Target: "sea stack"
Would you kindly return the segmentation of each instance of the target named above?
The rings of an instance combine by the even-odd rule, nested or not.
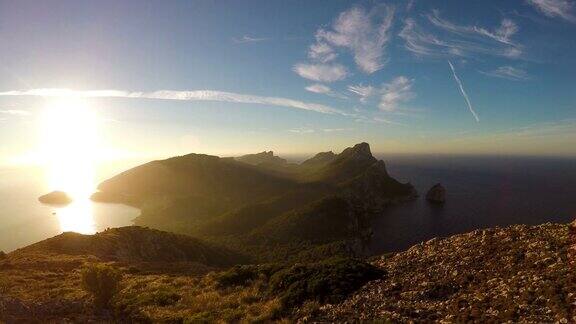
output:
[[[430,202],[439,204],[443,204],[445,202],[446,198],[446,189],[439,183],[438,183],[431,187],[426,196],[426,199]]]
[[[39,197],[38,199],[41,203],[45,204],[58,205],[66,205],[72,202],[72,199],[65,192],[59,191],[54,191],[52,192],[47,194]]]

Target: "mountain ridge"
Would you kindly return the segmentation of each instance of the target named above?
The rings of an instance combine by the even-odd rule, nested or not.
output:
[[[264,242],[282,237],[283,247],[277,247],[277,251],[284,249],[286,255],[300,255],[299,247],[304,244],[310,248],[319,244],[329,244],[342,241],[367,242],[371,235],[370,221],[390,205],[414,198],[416,194],[413,186],[396,181],[388,173],[384,162],[373,157],[368,143],[363,142],[347,148],[337,155],[331,152],[319,153],[299,164],[290,163],[269,151],[232,158],[226,158],[194,153],[148,163],[126,171],[101,183],[99,196],[118,197],[138,202],[141,212],[135,224],[196,236],[250,254],[254,257],[273,261],[281,256],[271,255],[271,251],[264,248]],[[323,230],[321,223],[336,220],[341,228],[334,228],[332,233]],[[308,234],[302,235],[292,229],[308,227]],[[344,216],[336,206],[340,206],[347,211]]]

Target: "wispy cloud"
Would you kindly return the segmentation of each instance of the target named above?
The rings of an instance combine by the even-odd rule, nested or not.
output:
[[[325,43],[321,42],[310,45],[308,54],[309,58],[315,61],[322,63],[326,63],[334,60],[337,56],[332,47]]]
[[[239,38],[233,38],[232,41],[237,44],[250,43],[260,42],[270,40],[270,38],[260,37],[254,37],[246,35],[243,36]]]
[[[493,77],[501,78],[516,81],[526,81],[532,78],[526,71],[522,69],[509,66],[501,66],[494,70],[490,71],[480,71],[480,73]]]
[[[331,88],[325,85],[321,84],[314,84],[307,86],[305,89],[310,92],[322,94],[326,94],[331,92]]]
[[[353,128],[324,128],[326,129],[322,129],[322,131],[327,133],[340,132],[351,131],[355,129]]]
[[[355,7],[341,13],[333,24],[329,29],[319,29],[316,33],[317,45],[312,45],[311,50],[316,49],[319,45],[323,48],[330,46],[344,48],[348,50],[352,53],[354,60],[360,70],[366,73],[373,73],[381,69],[387,61],[384,53],[387,45],[390,39],[390,32],[393,22],[395,9],[391,6],[385,5],[379,5],[368,11],[361,7]],[[313,57],[316,55],[311,52],[308,56]]]
[[[404,25],[398,36],[405,41],[405,48],[409,51],[419,56],[445,57],[458,56],[471,56],[475,54],[498,56],[510,58],[518,58],[522,56],[523,52],[523,46],[513,41],[512,37],[518,32],[519,28],[512,20],[504,18],[499,25],[492,30],[479,26],[464,26],[453,23],[441,17],[438,10],[433,10],[432,13],[425,15],[428,21],[440,33],[436,34],[431,33],[431,28],[424,29],[413,18],[408,18],[404,21]]]
[[[389,82],[384,84],[379,88],[370,85],[366,86],[361,84],[348,86],[348,90],[359,97],[360,102],[365,103],[378,96],[378,106],[380,110],[387,112],[394,112],[398,110],[400,104],[410,100],[415,97],[415,93],[412,90],[414,80],[408,78],[404,76],[398,76]]]
[[[553,18],[558,17],[566,20],[572,22],[576,22],[576,16],[573,11],[574,6],[574,2],[567,0],[527,0],[527,3],[534,7],[538,11],[545,15],[545,16]]]
[[[351,128],[327,128],[317,129],[306,127],[303,127],[299,128],[289,129],[288,132],[298,134],[307,134],[324,132],[325,133],[332,133],[350,131],[355,129]]]
[[[379,104],[379,108],[384,111],[391,112],[397,109],[399,104],[407,101],[413,98],[416,95],[412,92],[413,80],[409,79],[404,76],[399,76],[390,82],[383,85],[381,99]]]
[[[292,99],[279,97],[269,97],[210,90],[177,91],[171,90],[164,90],[149,92],[132,92],[120,90],[93,90],[79,91],[67,89],[45,88],[41,89],[21,90],[0,92],[0,96],[29,96],[52,97],[84,97],[88,98],[93,97],[124,98],[147,99],[190,101],[210,101],[240,103],[270,105],[312,111],[327,114],[337,114],[349,116],[349,114],[340,110],[325,105],[300,101]]]
[[[359,123],[378,124],[383,124],[399,126],[406,126],[405,124],[401,123],[379,116],[368,117],[366,116],[359,116],[354,120]]]
[[[457,83],[462,94],[467,104],[470,111],[474,117],[477,123],[478,121],[479,123],[479,118],[475,111],[474,110],[467,94],[464,88],[460,79],[457,75],[453,65],[449,60],[448,63],[452,72],[454,78]]]
[[[359,85],[351,85],[346,89],[359,97],[359,99],[362,103],[366,103],[368,99],[372,96],[377,93],[377,89],[374,87],[370,85],[365,86],[361,84],[357,84]]]
[[[294,128],[296,129],[292,129],[288,130],[288,132],[298,134],[308,134],[317,132],[313,129],[309,128]]]
[[[472,35],[481,36],[507,45],[518,46],[510,38],[518,32],[519,28],[512,20],[506,18],[502,20],[500,25],[493,32],[483,27],[477,26],[463,26],[455,24],[441,17],[439,10],[433,10],[431,14],[427,14],[426,16],[433,25],[449,32],[462,35]]]
[[[339,93],[334,91],[329,87],[325,85],[321,84],[311,84],[305,88],[307,91],[319,94],[323,94],[329,96],[338,98],[342,99],[346,99],[349,98]]]
[[[298,63],[292,69],[300,76],[306,79],[319,82],[333,82],[337,81],[342,80],[347,77],[348,73],[347,69],[343,65],[339,64],[310,64]]]
[[[28,116],[32,114],[30,112],[25,110],[9,109],[0,109],[0,115],[4,115],[21,116]]]

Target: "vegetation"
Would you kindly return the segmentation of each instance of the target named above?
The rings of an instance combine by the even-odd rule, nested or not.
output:
[[[399,197],[410,197],[413,187],[398,183],[387,174],[383,164],[373,157],[367,144],[361,143],[338,154],[322,153],[300,165],[288,163],[269,152],[246,156],[237,159],[193,154],[148,163],[127,171],[101,184],[95,200],[124,202],[140,207],[142,212],[137,224],[168,230],[173,233],[137,226],[110,229],[94,235],[66,233],[11,253],[0,264],[0,272],[9,279],[1,287],[13,299],[7,304],[8,322],[26,317],[28,312],[47,320],[67,320],[79,322],[117,321],[136,322],[262,322],[295,318],[314,311],[323,303],[340,301],[370,280],[383,277],[382,271],[356,258],[363,254],[362,246],[370,236],[370,218],[374,213],[363,206],[384,206]],[[110,312],[93,312],[88,301],[93,301],[97,308],[108,308]]]
[[[148,163],[127,171],[102,183],[99,187],[102,193],[120,197],[130,197],[131,201],[140,201],[141,214],[137,221],[138,225],[151,226],[159,229],[191,235],[249,257],[253,262],[281,262],[300,259],[309,251],[326,244],[336,243],[347,251],[337,255],[347,255],[353,252],[362,257],[360,243],[370,237],[370,218],[380,213],[381,209],[396,201],[413,197],[414,193],[411,185],[399,183],[388,175],[383,162],[373,157],[368,144],[360,143],[339,153],[321,153],[300,164],[291,164],[269,152],[247,155],[235,159],[197,154],[192,154]]]
[[[382,277],[384,273],[376,267],[362,261],[353,259],[344,259],[338,258],[315,263],[303,264],[296,264],[273,274],[270,279],[270,291],[279,296],[284,307],[289,308],[300,305],[307,301],[316,301],[322,303],[329,302],[331,303],[343,300],[347,296],[359,288],[367,282]]]
[[[106,308],[109,306],[110,302],[120,289],[122,274],[116,269],[110,266],[99,264],[93,264],[82,270],[81,274],[82,282],[82,287],[93,296],[95,305],[98,308]]]
[[[328,258],[332,251],[345,251],[346,243],[332,243],[314,246],[303,253],[301,262],[290,261],[261,264],[240,264],[230,267],[198,266],[184,266],[188,262],[164,260],[156,263],[136,249],[122,249],[123,257],[111,262],[111,255],[99,253],[100,249],[71,249],[64,247],[73,241],[54,238],[8,254],[0,263],[0,322],[28,322],[40,317],[47,322],[168,322],[185,323],[208,322],[258,322],[308,320],[329,321],[377,319],[379,315],[396,321],[463,321],[483,318],[487,321],[552,322],[567,318],[573,298],[574,283],[568,253],[570,243],[567,226],[548,224],[535,227],[516,226],[511,228],[479,231],[417,245],[408,251],[366,261],[346,257]],[[81,288],[85,277],[97,277],[94,273],[122,273],[121,286],[109,300],[107,312],[95,312],[92,306],[95,296]],[[133,227],[126,230],[112,230],[90,242],[97,246],[108,242],[139,242],[140,238],[156,231]],[[171,256],[176,254],[172,234],[167,235],[151,234],[157,249]],[[106,275],[100,277],[113,278],[117,275]],[[92,288],[107,286],[91,284]],[[513,302],[518,297],[521,304]]]

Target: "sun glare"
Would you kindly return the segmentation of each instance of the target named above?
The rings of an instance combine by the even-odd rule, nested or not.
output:
[[[95,229],[92,211],[92,206],[89,197],[95,188],[95,172],[96,156],[98,141],[96,116],[93,110],[86,101],[80,98],[73,98],[65,97],[52,102],[46,106],[42,117],[41,148],[41,154],[46,173],[49,190],[57,190],[66,192],[74,201],[66,207],[58,208],[55,212],[59,219],[61,231],[72,231],[87,234],[93,233]]]

